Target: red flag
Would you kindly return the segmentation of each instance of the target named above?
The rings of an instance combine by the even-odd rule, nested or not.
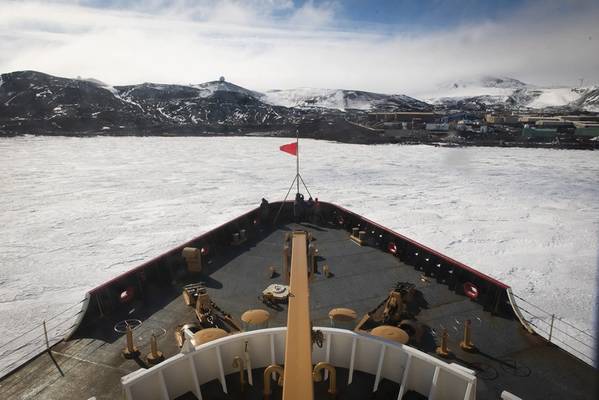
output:
[[[287,153],[297,156],[297,142],[292,142],[294,143],[291,143],[280,146],[280,150]]]

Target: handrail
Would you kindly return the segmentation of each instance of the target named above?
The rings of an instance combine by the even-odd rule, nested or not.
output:
[[[53,320],[62,315],[67,311],[82,303],[82,302],[86,300],[81,300],[80,302],[73,304],[72,305],[67,307],[60,312],[51,317],[45,319],[43,320],[47,322]],[[5,347],[9,344],[17,340],[18,339],[23,337],[23,335],[19,335],[14,337],[8,341],[0,345],[0,349],[4,348]],[[34,327],[38,328],[43,326],[43,323],[41,323],[37,325]],[[29,330],[25,335],[29,333],[33,332],[33,330]],[[43,336],[43,333],[38,336],[39,337]]]
[[[1,345],[0,350],[10,345],[13,349],[0,354],[0,379],[4,376],[42,353],[46,348],[54,345],[64,339],[68,338],[80,324],[84,316],[91,296],[107,286],[139,271],[168,254],[174,254],[181,251],[181,249],[196,241],[204,238],[213,232],[223,228],[230,224],[248,217],[257,212],[258,208],[253,208],[247,212],[233,219],[215,227],[184,243],[169,250],[165,253],[159,255],[131,269],[120,274],[87,292],[84,299],[67,307],[51,317],[45,319],[48,331],[55,330],[63,325],[68,321],[74,321],[73,325],[64,330],[64,334],[60,334],[56,337],[49,338],[49,342],[35,347],[14,361],[4,362],[10,357],[21,351],[30,344],[44,336],[42,329],[43,323],[34,326],[22,335],[16,336]],[[67,313],[70,310],[82,304],[84,303],[79,311],[63,321],[51,327],[48,323]],[[30,336],[35,332],[39,334],[36,336]]]
[[[569,326],[579,332],[585,335],[594,340],[597,340],[597,338],[588,332],[583,330],[576,326],[570,323],[563,319],[563,317],[556,316],[556,318],[560,320],[563,323]],[[524,302],[534,307],[540,311],[548,316],[554,315],[556,315],[549,312],[519,296],[514,294],[514,298],[515,297]]]
[[[527,328],[531,333],[534,332],[586,363],[592,366],[597,366],[597,362],[595,348],[597,341],[594,335],[566,321],[561,317],[549,312],[525,299],[515,294],[508,290],[508,296],[516,314],[520,320],[523,326]],[[515,299],[531,307],[523,308],[517,304]],[[567,328],[562,329],[560,323],[575,331],[575,333],[569,332]]]
[[[65,308],[61,311],[44,320],[44,322],[35,325],[30,329],[22,334],[14,337],[1,345],[0,350],[4,350],[0,355],[0,378],[24,364],[70,335],[78,325],[85,313],[88,297]],[[45,323],[48,336],[48,341],[42,339],[47,334],[44,330],[44,323]],[[68,313],[78,307],[77,312]],[[10,358],[16,355],[19,356],[13,360]],[[18,354],[24,351],[23,350],[27,351],[23,354]]]
[[[372,392],[376,391],[381,380],[388,379],[400,385],[400,394],[410,390],[417,390],[432,398],[452,389],[446,398],[472,400],[476,397],[476,375],[462,366],[448,363],[414,348],[373,336],[346,330],[327,327],[314,327],[324,333],[327,343],[327,350],[315,347],[312,360],[317,364],[322,362],[348,369],[348,376],[343,378],[343,385],[350,385],[355,378],[355,374],[359,372],[374,375],[375,381]],[[126,400],[161,400],[170,396],[162,396],[161,393],[181,394],[191,390],[199,398],[203,398],[201,385],[214,380],[219,380],[224,393],[229,393],[226,376],[237,372],[228,361],[239,355],[240,344],[250,342],[249,352],[253,369],[265,368],[271,365],[282,365],[282,355],[285,351],[285,338],[288,333],[287,327],[278,327],[239,333],[196,346],[193,351],[178,354],[148,369],[141,369],[121,377]],[[205,362],[210,368],[196,368]],[[266,376],[270,384],[270,373],[265,373]]]
[[[533,333],[534,331],[530,326],[520,311],[521,310],[516,304],[515,297],[511,288],[507,288],[506,290],[508,295],[508,298],[516,316],[524,327],[526,328],[529,333]]]

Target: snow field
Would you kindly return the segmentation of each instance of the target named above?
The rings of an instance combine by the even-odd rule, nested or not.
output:
[[[283,198],[295,173],[295,159],[277,149],[290,139],[255,138],[21,137],[0,139],[0,283],[0,345],[48,317],[80,301],[86,291],[131,268],[258,205],[262,197],[275,201]],[[437,148],[426,146],[354,145],[308,140],[300,142],[302,174],[312,193],[322,200],[339,204],[511,285],[516,294],[584,329],[592,331],[597,308],[597,273],[599,238],[599,158],[595,152],[540,149],[469,148]]]

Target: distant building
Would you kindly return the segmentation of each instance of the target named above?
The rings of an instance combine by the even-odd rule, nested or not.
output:
[[[373,112],[368,114],[369,120],[373,121],[390,122],[411,122],[415,121],[427,123],[428,122],[434,122],[440,118],[440,115],[433,112]]]
[[[579,138],[586,139],[592,138],[599,137],[599,123],[583,121],[574,123],[575,127],[574,135]]]
[[[543,128],[529,127],[527,124],[522,130],[522,138],[527,140],[542,141],[551,141],[555,139],[555,138],[559,136],[557,129],[553,128]]]
[[[449,131],[449,124],[447,123],[426,123],[425,129],[428,131],[446,132]]]
[[[546,120],[552,120],[559,121],[560,119],[561,118],[557,117],[537,116],[527,115],[523,115],[519,117],[519,122],[526,124],[532,124],[534,125],[537,121]]]
[[[504,115],[486,114],[485,117],[485,121],[490,124],[517,124],[521,121],[519,121],[519,117],[515,115]]]
[[[563,116],[559,116],[559,118],[565,121],[576,121],[592,123],[599,123],[599,115],[567,115]]]
[[[458,120],[462,120],[466,119],[470,120],[474,120],[479,118],[478,116],[472,113],[471,113],[460,111],[456,112],[452,112],[443,116],[441,119],[441,122],[457,122]]]
[[[570,134],[574,133],[574,123],[570,121],[566,121],[558,120],[560,121],[550,120],[540,120],[536,121],[534,127],[540,129],[555,129],[559,133],[566,133]]]

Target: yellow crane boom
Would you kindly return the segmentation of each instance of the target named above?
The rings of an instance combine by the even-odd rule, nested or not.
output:
[[[312,347],[308,276],[307,236],[306,232],[293,232],[292,242],[291,270],[286,343],[283,394],[283,400],[313,400],[312,362]]]

